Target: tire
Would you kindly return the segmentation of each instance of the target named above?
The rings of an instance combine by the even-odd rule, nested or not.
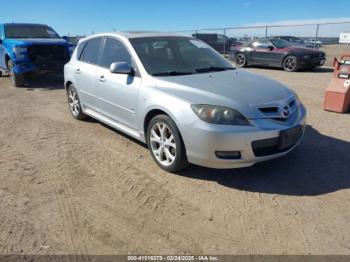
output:
[[[246,66],[247,64],[247,59],[245,55],[246,54],[241,53],[237,53],[239,54],[236,54],[234,58],[234,62],[237,67],[241,67],[241,68]]]
[[[159,167],[168,172],[175,173],[188,166],[188,161],[187,159],[185,147],[179,131],[175,123],[169,116],[165,115],[158,115],[153,117],[148,126],[147,131],[147,143],[152,157]]]
[[[76,89],[72,83],[67,89],[67,98],[70,111],[73,117],[78,120],[83,120],[87,118],[87,114],[86,116],[82,111],[82,109],[79,97]]]
[[[290,72],[296,72],[298,69],[298,61],[296,56],[287,56],[283,61],[282,66],[285,71]]]
[[[8,68],[10,76],[11,81],[14,87],[19,87],[23,86],[25,82],[24,75],[25,74],[17,74],[13,72],[13,70],[14,64],[12,60],[9,60],[8,63]]]

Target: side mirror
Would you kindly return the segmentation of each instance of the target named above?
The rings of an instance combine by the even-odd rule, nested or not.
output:
[[[110,67],[110,72],[113,73],[118,74],[122,74],[133,75],[134,73],[134,69],[129,63],[125,62],[115,62],[117,63],[112,63]]]
[[[268,46],[267,49],[271,51],[274,50],[274,46],[270,45],[272,46]]]
[[[67,36],[63,36],[62,39],[68,42],[69,42],[69,38]]]

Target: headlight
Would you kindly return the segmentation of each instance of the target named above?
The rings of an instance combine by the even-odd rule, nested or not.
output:
[[[13,47],[13,51],[16,53],[22,53],[27,51],[27,48],[25,47]]]
[[[192,110],[193,110],[200,119],[206,122],[214,124],[231,125],[249,125],[249,121],[239,112],[236,110],[226,107],[211,105],[200,104],[196,105],[191,105]]]
[[[304,55],[304,59],[308,59],[312,57],[311,55]]]
[[[27,52],[27,48],[23,47],[13,47],[13,50],[15,54],[18,59],[24,59],[25,57],[25,53]]]

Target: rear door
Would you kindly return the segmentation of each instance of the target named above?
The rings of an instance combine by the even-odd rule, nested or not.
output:
[[[87,41],[84,45],[76,64],[74,65],[75,83],[77,89],[82,103],[82,107],[87,107],[98,111],[97,102],[95,86],[97,66],[99,61],[101,46],[103,42],[103,38],[98,37]]]
[[[96,90],[99,102],[99,107],[102,114],[103,114],[112,120],[120,123],[135,130],[137,129],[136,116],[139,90],[141,83],[141,79],[136,71],[135,75],[119,74],[110,72],[110,67],[112,63],[121,62],[126,62],[135,67],[133,64],[132,58],[128,50],[125,46],[119,39],[112,37],[108,37],[104,40],[105,42],[101,57],[100,66],[97,70],[96,79]]]

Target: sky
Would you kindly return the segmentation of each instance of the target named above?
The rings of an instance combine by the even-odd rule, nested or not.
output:
[[[177,31],[210,28],[232,27],[250,25],[258,25],[274,23],[299,23],[308,22],[350,20],[350,0],[284,0],[270,0],[266,1],[260,0],[166,0],[77,0],[0,0],[0,22],[27,22],[48,24],[62,35],[83,35],[102,32],[135,30]]]

